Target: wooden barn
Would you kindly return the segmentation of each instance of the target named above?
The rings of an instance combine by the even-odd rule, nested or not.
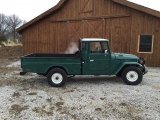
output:
[[[24,25],[17,30],[22,35],[23,47],[23,54],[38,53],[64,53],[67,48],[68,44],[72,42],[78,42],[80,38],[106,38],[110,40],[110,44],[113,52],[117,52],[130,53],[144,58],[147,62],[147,66],[153,66],[160,67],[160,12],[129,2],[125,0],[60,0],[60,2],[55,6]]]

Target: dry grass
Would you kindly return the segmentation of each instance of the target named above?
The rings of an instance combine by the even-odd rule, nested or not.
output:
[[[21,55],[22,57],[22,46],[9,46],[7,47],[0,47],[0,59],[18,59]]]

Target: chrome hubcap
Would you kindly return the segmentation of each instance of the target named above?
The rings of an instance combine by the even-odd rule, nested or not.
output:
[[[54,73],[51,78],[52,82],[56,84],[60,84],[63,80],[63,76],[59,73]]]
[[[127,80],[131,82],[134,82],[138,80],[138,73],[134,71],[129,71],[126,76]]]

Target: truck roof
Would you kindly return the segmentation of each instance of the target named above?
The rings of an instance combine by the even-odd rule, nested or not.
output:
[[[91,42],[104,41],[104,42],[109,41],[108,39],[98,38],[84,38],[80,40],[86,42]]]

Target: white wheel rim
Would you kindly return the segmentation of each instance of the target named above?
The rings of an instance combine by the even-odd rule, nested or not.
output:
[[[138,79],[138,73],[134,71],[129,71],[126,76],[128,81],[133,82],[137,81]]]
[[[60,84],[63,80],[63,76],[59,73],[54,73],[51,78],[52,82],[56,84]]]

